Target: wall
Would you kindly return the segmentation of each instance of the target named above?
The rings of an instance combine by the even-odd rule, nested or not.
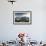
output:
[[[25,32],[31,34],[31,38],[34,40],[40,41],[41,40],[46,40],[46,38],[44,38],[46,34],[45,35],[46,30],[45,32],[46,28],[43,27],[46,27],[45,22],[46,24],[45,20],[46,18],[44,17],[46,17],[44,13],[45,12],[44,8],[41,7],[45,6],[42,4],[44,4],[42,0],[17,0],[13,5],[9,2],[6,0],[0,0],[0,40],[9,40],[13,39],[14,40],[17,36],[18,32]],[[14,25],[13,22],[13,11],[25,11],[26,10],[32,10],[32,25]]]

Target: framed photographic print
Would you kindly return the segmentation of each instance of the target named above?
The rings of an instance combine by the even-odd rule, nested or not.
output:
[[[21,24],[27,25],[28,24],[32,24],[32,11],[13,11],[13,24],[17,25],[15,24],[19,25],[23,25]]]

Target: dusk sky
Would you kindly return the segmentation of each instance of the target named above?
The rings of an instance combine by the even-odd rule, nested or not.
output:
[[[15,13],[15,16],[21,16],[25,14],[28,14],[26,13]]]

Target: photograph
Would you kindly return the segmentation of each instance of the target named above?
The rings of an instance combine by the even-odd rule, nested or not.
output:
[[[13,24],[32,24],[32,12],[30,11],[14,11],[13,14]]]

